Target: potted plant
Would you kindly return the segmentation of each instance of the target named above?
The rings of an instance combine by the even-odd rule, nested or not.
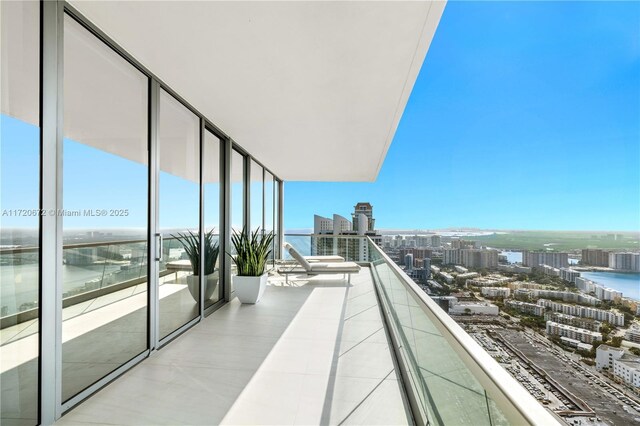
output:
[[[236,255],[231,257],[237,268],[237,275],[233,277],[233,281],[236,294],[241,303],[256,304],[262,296],[266,287],[267,279],[266,267],[268,258],[271,251],[271,246],[274,236],[272,232],[263,235],[261,230],[257,229],[250,234],[244,228],[242,232],[235,231],[231,239]]]
[[[194,274],[187,276],[187,284],[189,291],[196,302],[200,299],[199,283],[200,259],[201,259],[199,239],[197,234],[190,231],[188,234],[180,233],[177,235],[172,235],[181,243],[190,262]],[[219,247],[218,243],[214,241],[214,230],[212,229],[204,234],[204,264],[205,286],[205,300],[210,299],[217,287],[219,280],[219,272],[215,267],[219,253]]]

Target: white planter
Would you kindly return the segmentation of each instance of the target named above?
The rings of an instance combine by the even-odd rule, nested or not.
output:
[[[210,299],[213,295],[217,288],[219,280],[219,273],[217,269],[214,272],[206,276],[205,300]],[[187,278],[187,283],[189,291],[195,301],[199,301],[199,277],[195,275],[188,275]]]
[[[241,303],[254,304],[258,302],[262,296],[265,290],[267,282],[268,274],[266,273],[260,276],[234,276],[232,278],[236,294]]]

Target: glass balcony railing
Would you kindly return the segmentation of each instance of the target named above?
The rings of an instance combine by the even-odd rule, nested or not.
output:
[[[386,255],[378,246],[368,239],[368,254],[372,272],[394,346],[411,406],[418,424],[441,425],[488,425],[559,424],[555,417],[540,404],[494,360]]]

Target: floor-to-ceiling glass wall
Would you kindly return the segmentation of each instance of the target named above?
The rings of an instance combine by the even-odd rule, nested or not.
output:
[[[37,423],[38,407],[39,297],[39,191],[40,169],[39,80],[39,3],[35,1],[13,2],[2,1],[0,5],[1,27],[1,59],[0,174],[0,204],[2,208],[0,225],[0,425],[32,425]]]
[[[274,232],[274,178],[272,174],[265,170],[264,179],[264,228],[266,233]],[[275,257],[275,250],[276,238],[274,238],[272,242],[271,252],[269,256],[269,263],[273,266]]]
[[[207,308],[222,298],[222,287],[220,269],[220,259],[222,255],[220,251],[220,184],[221,180],[220,169],[220,158],[221,142],[219,138],[207,130],[204,135],[203,150],[204,221],[204,244],[205,296],[204,307]]]
[[[147,307],[148,149],[148,78],[69,16],[64,17],[64,104],[63,185],[63,261],[61,265],[63,285],[62,363],[62,400],[65,401],[147,349]]]
[[[164,90],[161,90],[159,104],[158,150],[160,171],[158,196],[159,212],[159,227],[162,238],[162,256],[159,267],[159,327],[161,339],[199,316],[199,276],[200,248],[199,244],[200,202],[200,125],[199,118]]]
[[[250,226],[252,231],[259,229],[264,231],[263,219],[264,210],[263,197],[263,167],[253,160],[251,160],[250,171]]]

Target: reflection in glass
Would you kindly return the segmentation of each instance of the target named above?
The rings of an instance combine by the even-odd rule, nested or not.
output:
[[[251,180],[250,193],[251,202],[250,206],[251,208],[250,212],[251,230],[264,229],[263,220],[263,169],[259,164],[252,160],[251,159],[250,176]]]
[[[63,220],[63,262],[62,397],[65,401],[147,349],[147,206],[148,192],[147,139],[148,79],[69,16],[64,17],[64,85],[63,206],[65,213]]]
[[[245,161],[244,156],[233,149],[232,153],[231,164],[231,171],[230,175],[231,181],[231,222],[232,230],[242,231],[244,224],[244,189]]]
[[[1,28],[1,74],[0,159],[0,204],[5,211],[24,210],[31,211],[35,214],[3,215],[0,221],[0,326],[0,424],[32,425],[37,423],[38,415],[39,292],[39,217],[37,213],[39,206],[39,158],[40,154],[39,103],[39,76],[38,72],[39,50],[39,2],[0,2]]]
[[[159,127],[158,131],[160,164],[159,197],[159,227],[164,241],[161,261],[159,267],[159,293],[160,301],[159,316],[160,338],[163,338],[199,315],[199,254],[200,156],[200,126],[198,117],[181,104],[165,91],[161,91],[159,107]]]
[[[205,238],[205,309],[221,299],[222,292],[222,285],[220,285],[220,275],[219,271],[220,257],[219,249],[220,211],[220,140],[210,132],[206,131],[203,145],[204,167],[203,171],[204,189],[204,218],[205,234],[209,238]]]
[[[242,231],[244,227],[244,207],[245,209],[244,197],[245,157],[235,150],[232,150],[230,175],[231,183],[231,224],[232,232],[237,231]],[[236,266],[232,261],[231,272],[232,276],[236,274]],[[235,254],[235,249],[232,245],[231,250],[231,255]],[[231,282],[231,292],[233,292],[233,279]]]

